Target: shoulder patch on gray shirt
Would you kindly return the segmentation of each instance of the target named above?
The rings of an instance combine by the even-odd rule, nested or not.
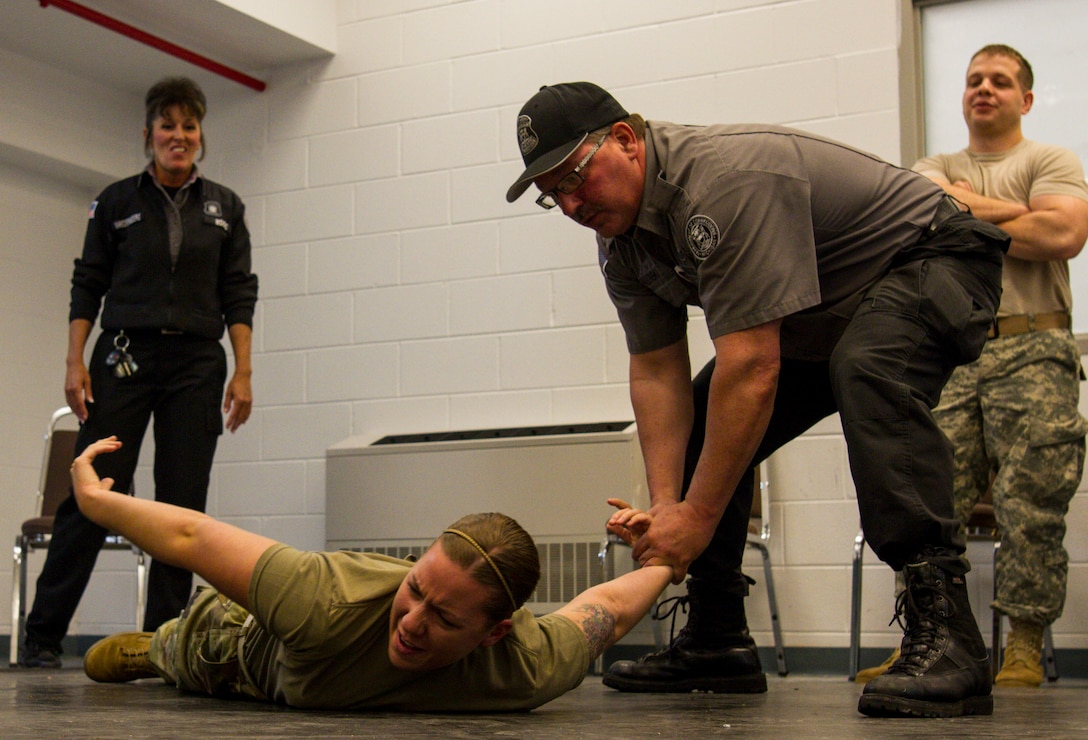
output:
[[[697,214],[688,219],[685,228],[685,234],[688,247],[697,259],[704,260],[712,254],[718,245],[720,237],[720,233],[716,224],[710,217]]]

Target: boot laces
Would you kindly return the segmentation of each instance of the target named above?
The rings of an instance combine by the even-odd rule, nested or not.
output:
[[[126,667],[141,666],[149,662],[149,650],[145,648],[122,647],[120,651],[122,664]]]
[[[926,669],[932,657],[931,652],[947,631],[948,620],[955,614],[956,607],[945,591],[943,581],[939,579],[934,583],[925,582],[912,584],[897,596],[895,613],[888,626],[897,623],[904,632],[904,639],[901,646],[901,656],[888,672],[913,672]]]
[[[681,595],[672,597],[659,601],[655,606],[651,615],[652,620],[663,621],[671,617],[669,643],[671,648],[671,646],[675,639],[675,622],[677,615],[677,611],[687,616],[690,599],[689,595]],[[686,624],[681,631],[682,635],[687,629]]]

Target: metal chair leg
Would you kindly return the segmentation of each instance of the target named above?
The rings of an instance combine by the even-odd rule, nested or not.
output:
[[[1043,661],[1044,671],[1048,682],[1053,682],[1058,680],[1059,676],[1056,664],[1056,659],[1051,627],[1051,625],[1047,625],[1043,634]]]
[[[992,629],[992,651],[991,667],[992,671],[991,679],[995,680],[1003,661],[1003,635],[1002,614],[996,610],[993,610]],[[997,578],[998,562],[1000,551],[1000,540],[995,538],[993,553],[993,601],[997,600]]]
[[[19,640],[21,636],[23,604],[25,600],[25,549],[22,535],[17,535],[13,551],[13,566],[12,587],[11,630],[9,656],[9,666],[14,667],[18,664]]]
[[[776,661],[778,674],[784,677],[788,675],[788,670],[785,655],[773,578],[768,548],[763,544],[749,541],[749,544],[760,551],[763,563],[764,574],[770,611],[770,616],[774,639]]]
[[[145,612],[147,592],[147,575],[146,554],[140,549],[133,545],[133,550],[137,558],[137,572],[136,570],[137,584],[136,629],[142,630]]]
[[[865,541],[864,532],[859,530],[855,538],[852,571],[852,584],[850,630],[849,667],[848,679],[853,682],[859,669],[860,653],[861,609],[862,581],[863,569],[862,570]]]
[[[614,563],[611,556],[612,535],[606,535],[602,543],[598,554],[598,558],[602,573],[603,582],[611,581],[614,576]],[[594,660],[594,672],[598,675],[603,675],[604,671],[603,662],[603,653]]]

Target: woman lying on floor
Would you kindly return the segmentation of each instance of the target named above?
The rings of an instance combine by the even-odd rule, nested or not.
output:
[[[504,711],[533,709],[580,685],[591,663],[639,621],[674,576],[671,566],[646,566],[591,588],[554,613],[537,618],[523,605],[537,586],[540,570],[535,542],[512,518],[494,513],[467,515],[447,528],[416,563],[376,554],[352,552],[305,552],[218,521],[202,513],[113,492],[111,478],[100,480],[92,465],[96,455],[116,451],[121,443],[112,437],[91,444],[72,464],[73,491],[84,516],[126,537],[158,560],[196,572],[215,588],[199,588],[181,615],[153,632],[124,633],[105,638],[86,652],[85,673],[95,681],[114,682],[160,677],[184,690],[224,697],[246,697],[306,708],[426,711]],[[619,509],[608,522],[607,529],[630,543],[649,526],[650,516],[614,498],[608,501]]]

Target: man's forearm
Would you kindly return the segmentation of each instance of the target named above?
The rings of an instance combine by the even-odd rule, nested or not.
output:
[[[999,199],[982,195],[966,188],[949,183],[937,181],[945,191],[969,207],[975,217],[989,223],[998,224],[1021,216],[1029,212],[1029,208],[1023,204]]]
[[[1023,260],[1038,261],[1067,260],[1078,256],[1088,236],[1088,203],[1072,198],[1060,196],[1043,196],[1033,200],[1031,211],[1025,215],[996,224],[1012,237],[1009,255]]]
[[[777,351],[769,362],[754,354],[750,363],[731,363],[729,359],[734,350],[730,348],[728,337],[718,340],[722,346],[710,383],[704,445],[685,500],[717,523],[724,512],[739,481],[750,465],[766,430],[773,410],[778,374]],[[722,410],[728,410],[727,418]]]
[[[1054,195],[1035,196],[1028,205],[979,194],[967,187],[934,177],[934,181],[950,194],[967,205],[975,217],[998,226],[1013,238],[1008,254],[1018,259],[1029,261],[1067,260],[1077,256],[1088,238],[1088,203],[1074,196]]]
[[[651,504],[674,503],[680,499],[683,478],[685,455],[694,417],[690,371],[686,341],[673,346],[643,355],[632,355],[630,370],[630,390],[647,477]]]

